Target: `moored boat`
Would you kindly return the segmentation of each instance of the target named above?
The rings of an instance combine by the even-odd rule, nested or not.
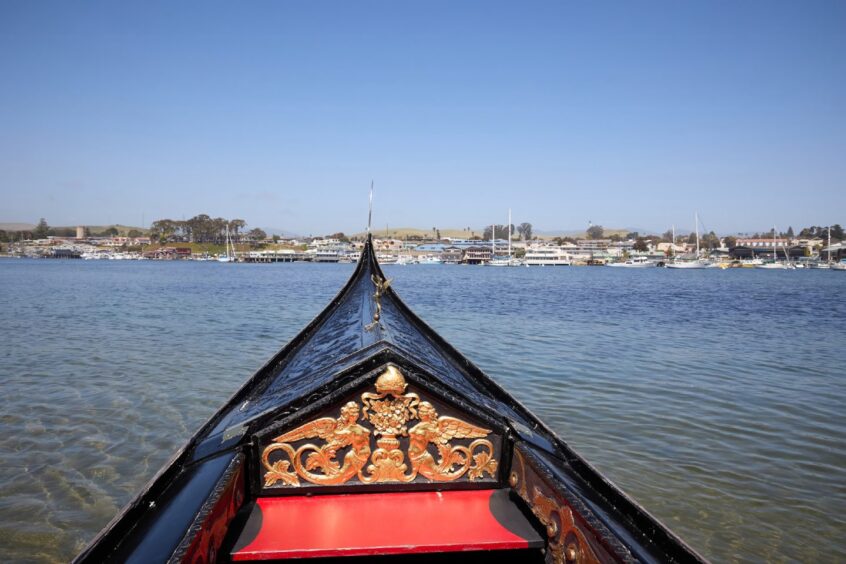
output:
[[[680,261],[670,262],[666,264],[666,268],[675,269],[701,269],[710,268],[711,262],[705,259],[694,259],[696,260]]]
[[[646,268],[655,267],[656,263],[652,261],[647,257],[643,256],[636,256],[619,262],[609,263],[605,266],[611,267],[626,268]]]
[[[527,249],[524,258],[524,264],[527,266],[571,266],[571,258],[567,252],[562,248],[554,246],[534,246]]]
[[[600,474],[543,423],[416,316],[399,298],[379,267],[369,236],[354,274],[329,306],[236,392],[75,560],[79,562],[216,562],[302,558],[438,556],[438,561],[591,562],[702,562],[698,554]]]

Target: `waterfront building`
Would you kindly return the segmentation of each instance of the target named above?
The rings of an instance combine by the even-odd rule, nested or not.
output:
[[[443,252],[447,245],[440,243],[426,243],[417,246],[415,250],[419,252],[426,253],[439,253]]]
[[[476,265],[485,263],[490,261],[492,257],[491,249],[490,246],[475,246],[464,249],[463,263],[468,264],[474,264]]]
[[[569,266],[572,262],[570,254],[560,246],[548,245],[532,245],[526,249],[526,253],[524,257],[524,263],[528,266]]]
[[[446,247],[441,251],[440,256],[442,263],[449,264],[457,264],[462,262],[464,255],[463,249],[457,247],[449,246],[451,247]]]
[[[404,242],[399,239],[391,239],[387,238],[385,239],[373,239],[373,244],[377,251],[398,251],[403,249]]]

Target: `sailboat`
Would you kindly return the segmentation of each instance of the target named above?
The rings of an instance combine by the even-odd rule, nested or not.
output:
[[[777,251],[776,229],[774,225],[773,230],[773,262],[769,262],[757,265],[754,267],[761,269],[773,269],[792,270],[796,267],[789,261],[789,257],[785,248],[786,262],[778,262]]]
[[[508,221],[507,225],[508,229],[508,257],[495,257],[495,240],[492,234],[492,253],[491,260],[487,264],[490,266],[504,266],[508,267],[513,266],[521,266],[522,262],[520,260],[512,258],[511,237],[512,239],[511,224],[511,211],[509,208],[508,217]],[[492,233],[495,233],[495,227],[492,225]]]
[[[235,254],[234,245],[231,240],[229,226],[227,223],[226,228],[226,252],[224,255],[218,256],[217,261],[225,263],[231,262],[235,262],[236,259]]]
[[[674,261],[666,264],[665,267],[673,269],[704,269],[710,266],[710,261],[700,258],[700,243],[698,225],[698,213],[695,213],[695,223],[696,245],[696,259],[692,261]]]
[[[831,254],[831,229],[829,225],[828,230],[828,241],[827,245],[828,253],[828,259],[824,262],[818,258],[818,259],[810,263],[809,263],[808,267],[812,269],[829,269],[832,267]]]

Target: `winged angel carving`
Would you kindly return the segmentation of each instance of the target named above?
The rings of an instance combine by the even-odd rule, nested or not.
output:
[[[321,418],[307,423],[291,431],[273,439],[273,443],[265,449],[262,455],[262,463],[267,470],[265,474],[265,487],[271,486],[280,480],[289,485],[299,486],[298,475],[312,483],[328,485],[346,482],[360,471],[370,456],[370,430],[356,423],[360,412],[359,406],[354,402],[349,402],[342,407],[339,419]],[[302,446],[295,450],[289,443],[312,438],[321,438],[327,443],[320,447],[310,443]],[[288,456],[289,460],[279,460],[271,464],[268,455],[277,450],[283,450]],[[342,466],[335,459],[338,451],[347,446],[351,447],[344,457]],[[308,452],[305,465],[302,461],[302,456]],[[320,470],[322,474],[313,473],[314,470]]]
[[[290,486],[300,486],[300,479],[319,485],[343,484],[356,476],[361,483],[410,482],[421,476],[431,481],[453,481],[465,475],[471,480],[481,479],[486,473],[494,477],[497,467],[493,444],[486,438],[491,431],[454,417],[440,416],[429,401],[421,401],[417,394],[405,393],[406,381],[397,367],[388,366],[375,383],[376,393],[364,392],[361,397],[364,410],[352,400],[343,406],[337,419],[329,417],[317,419],[277,437],[264,449],[261,460],[265,470],[265,487],[273,486],[279,481]],[[376,436],[376,450],[371,452],[371,430],[356,422],[360,419],[370,423]],[[409,469],[398,437],[408,436]],[[296,448],[291,444],[308,439],[322,439],[322,447],[310,442]],[[282,450],[286,455],[271,463],[270,454]],[[459,439],[474,439],[467,446],[450,442]],[[429,449],[430,443],[436,447],[438,455],[437,461]],[[420,421],[409,429],[407,424],[414,419]],[[341,463],[335,458],[345,450]]]
[[[489,440],[484,439],[490,431],[453,417],[443,416],[439,417],[436,410],[432,404],[424,401],[417,408],[420,422],[409,431],[410,442],[408,451],[413,471],[433,481],[451,481],[460,477],[469,470],[468,476],[471,480],[482,477],[484,471],[493,475],[497,467],[497,462],[493,457],[493,447]],[[450,444],[451,439],[470,438],[477,439],[468,446],[454,446]],[[430,442],[438,448],[439,459],[436,465],[433,455],[427,449]],[[479,451],[473,456],[474,449]]]

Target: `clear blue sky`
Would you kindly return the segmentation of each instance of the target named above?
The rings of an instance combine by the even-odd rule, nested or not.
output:
[[[376,182],[375,225],[458,228],[505,222],[509,206],[515,223],[529,220],[540,230],[584,228],[589,220],[609,227],[692,228],[694,210],[718,233],[846,222],[846,1],[835,1],[497,2],[46,2],[0,1],[0,221],[36,222],[43,215],[51,225],[124,223],[136,225],[163,217],[175,219],[206,213],[304,234],[359,230],[365,227],[369,181]]]

